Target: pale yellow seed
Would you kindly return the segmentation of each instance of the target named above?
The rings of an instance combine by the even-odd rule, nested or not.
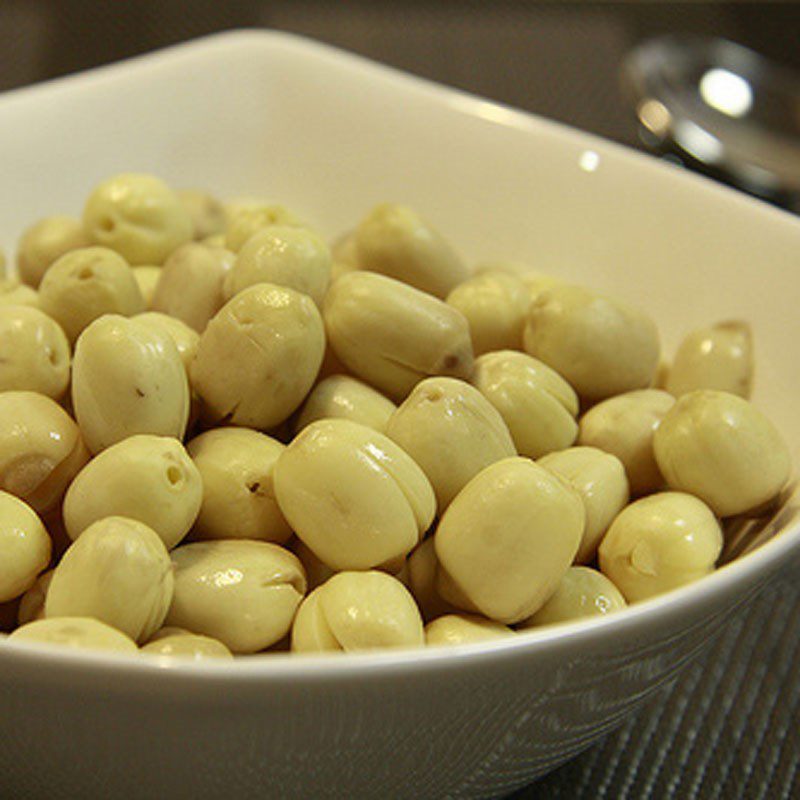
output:
[[[325,346],[325,335],[321,315],[310,297],[285,287],[262,283],[243,290],[221,309],[203,332],[191,370],[192,386],[203,401],[206,419],[210,423],[228,422],[267,431],[283,422],[299,407],[311,388],[321,365]]]
[[[588,400],[597,401],[625,392],[650,386],[658,366],[660,350],[658,332],[652,320],[642,312],[617,300],[596,293],[582,287],[558,284],[541,292],[530,305],[524,335],[525,350],[554,369],[566,379],[580,396]]]
[[[17,251],[17,270],[21,280],[34,288],[38,287],[48,269],[58,258],[75,249],[89,246],[89,242],[84,232],[82,222],[69,216],[58,215],[44,218],[25,230],[20,239]]]
[[[34,391],[58,400],[63,396],[69,383],[71,358],[69,342],[63,330],[52,318],[35,308],[26,306],[0,306],[0,391],[19,390]]]
[[[91,524],[70,547],[56,567],[46,596],[45,617],[93,617],[121,631],[136,641],[146,641],[163,624],[173,596],[174,580],[169,556],[162,540],[152,529],[140,522],[122,517],[108,517]]]
[[[459,614],[449,614],[438,618],[426,625],[425,630],[426,644],[430,646],[454,646],[505,639],[514,635],[514,631],[509,627],[475,615]]]
[[[530,302],[529,292],[521,279],[498,270],[484,272],[461,283],[448,294],[446,302],[460,311],[466,318],[469,324],[473,349],[476,356],[492,351],[522,348],[522,334],[526,315]]]
[[[452,247],[434,228],[409,207],[385,202],[373,208],[354,231],[356,259],[361,269],[383,274],[440,298],[445,298],[449,292],[468,277],[466,266]]]
[[[307,398],[293,427],[296,434],[313,422],[320,419],[333,418],[348,419],[371,428],[384,434],[389,420],[398,407],[379,392],[361,381],[346,375],[337,374],[329,376],[318,382]]]
[[[81,335],[76,345],[73,363],[72,400],[76,418],[89,450],[96,453],[135,434],[150,434],[183,438],[187,425],[190,407],[189,385],[185,369],[173,340],[162,327],[149,325],[145,322],[114,315],[106,315],[90,324]]]
[[[47,566],[51,557],[52,542],[43,524],[32,508],[18,498],[4,491],[0,491],[0,603],[4,603],[22,595],[32,587],[37,577]]]
[[[70,416],[52,399],[37,393],[25,391],[0,392],[0,488],[24,500],[38,513],[47,513],[59,504],[67,487],[90,457],[78,427]]]
[[[59,618],[36,620],[21,626],[8,637],[9,642],[24,642],[50,644],[76,649],[99,650],[126,653],[137,653],[138,649],[135,642],[122,632],[96,619],[87,617],[63,617]]]
[[[86,235],[93,243],[115,250],[132,265],[161,265],[176,248],[191,240],[193,233],[192,219],[177,195],[161,179],[145,174],[126,173],[111,177],[94,188],[86,202],[83,214],[83,224]]]
[[[604,575],[596,570],[581,565],[569,569],[545,604],[532,616],[521,624],[523,628],[533,627],[571,621],[588,617],[604,616],[626,607],[627,603],[617,587]]]
[[[710,389],[728,392],[747,399],[751,392],[754,366],[752,335],[748,323],[732,321],[693,331],[681,342],[667,376],[665,389],[677,397],[699,389]]]
[[[275,491],[281,510],[296,533],[325,564],[337,570],[368,569],[385,565],[403,558],[415,547],[431,523],[435,513],[435,497],[429,481],[418,465],[399,447],[385,436],[367,427],[342,419],[316,421],[302,431],[283,452],[274,468]]]
[[[110,249],[103,247],[88,247],[71,251],[57,260],[47,272],[40,286],[39,297],[41,308],[61,325],[71,342],[75,342],[81,332],[95,320],[106,314],[116,314],[128,317],[145,311],[145,302],[132,270],[124,258]]]
[[[292,651],[297,652],[318,652],[324,650],[343,650],[348,652],[401,647],[419,647],[425,643],[422,620],[413,598],[400,581],[382,572],[370,571],[366,572],[343,572],[334,576],[312,593],[303,605],[310,602],[311,609],[299,609],[292,631]]]
[[[787,445],[769,419],[751,403],[733,394],[711,390],[699,390],[682,396],[665,416],[654,435],[655,458],[670,488],[691,493],[703,499],[721,518],[754,510],[776,497],[788,480],[791,472],[791,459]]]
[[[301,563],[291,552],[272,543],[241,540],[225,540],[193,543],[176,548],[171,554],[175,573],[175,594],[166,621],[167,625],[180,627],[219,640],[234,653],[251,653],[263,650],[281,640],[289,631],[296,611],[306,591],[306,580]]]
[[[186,633],[185,634],[165,636],[148,643],[141,648],[141,652],[163,657],[197,661],[212,659],[224,659],[231,660],[234,654],[221,642],[211,637]]]
[[[665,482],[657,463],[653,448],[653,436],[663,418],[675,403],[674,397],[665,391],[654,389],[646,389],[626,393],[609,399],[592,407],[581,417],[579,425],[578,444],[597,448],[617,457],[625,467],[631,495],[635,497],[661,489]]]
[[[473,355],[468,323],[460,312],[433,296],[420,291],[398,281],[370,272],[355,271],[343,275],[332,285],[325,298],[323,310],[327,335],[336,354],[348,370],[396,401],[404,399],[416,384],[426,377],[437,375],[468,378],[473,369]]]
[[[646,599],[694,581],[713,571],[723,544],[722,530],[712,511],[699,498],[680,492],[662,492],[641,499],[626,507],[613,522],[599,548],[600,569],[622,593],[629,603]]]
[[[177,318],[199,333],[203,332],[209,321],[224,306],[225,298],[223,290],[224,281],[235,260],[235,254],[225,248],[212,246],[204,243],[193,242],[176,249],[165,262],[152,300],[152,310]]]
[[[468,383],[453,378],[437,377],[427,379],[419,383],[391,417],[386,428],[386,434],[410,455],[426,474],[436,494],[438,513],[442,513],[462,488],[485,467],[497,461],[516,455],[514,443],[501,415],[481,393]]]
[[[591,447],[574,447],[544,456],[537,463],[556,473],[569,482],[582,498],[586,513],[586,522],[581,543],[575,558],[576,563],[585,564],[593,560],[599,544],[613,520],[629,501],[629,488],[624,466],[616,456]]]
[[[578,412],[578,398],[571,386],[555,371],[542,362],[526,354],[507,350],[484,354],[476,360],[471,382],[499,412],[509,429],[518,453],[531,458],[537,458],[549,452],[566,448],[574,443],[579,428],[575,418]]]
[[[251,539],[269,541],[281,544],[288,540],[292,532],[277,503],[274,485],[274,466],[286,446],[263,433],[243,428],[227,427],[204,432],[189,442],[187,448],[202,479],[202,502],[192,535],[196,539]]]
[[[204,191],[193,189],[186,189],[176,191],[179,200],[188,213],[192,223],[193,236],[194,240],[201,240],[224,233],[226,222],[224,205],[212,195]]]
[[[546,601],[572,562],[580,543],[585,520],[584,506],[577,492],[559,477],[526,458],[509,458],[491,465],[473,478],[450,505],[441,520],[434,539],[440,566],[437,588],[444,598],[467,611],[476,611],[495,621],[511,624],[529,617]]]

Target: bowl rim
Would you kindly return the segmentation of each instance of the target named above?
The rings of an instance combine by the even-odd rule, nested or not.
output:
[[[599,643],[603,639],[651,628],[736,593],[737,588],[749,591],[800,552],[800,517],[757,548],[695,582],[632,605],[617,613],[522,631],[506,639],[446,647],[402,649],[357,653],[294,654],[275,651],[229,660],[190,661],[151,655],[147,656],[72,649],[56,645],[10,641],[0,635],[0,669],[14,664],[29,670],[48,669],[65,678],[79,673],[89,680],[112,676],[144,679],[151,686],[161,681],[191,685],[195,683],[284,681],[299,684],[381,678],[393,675],[422,676],[468,665],[479,668],[493,662],[549,656]],[[422,78],[353,53],[299,35],[277,31],[246,29],[212,34],[99,67],[0,93],[0,108],[42,99],[50,92],[68,91],[74,86],[87,86],[178,59],[212,54],[245,44],[257,48],[277,46],[312,55],[324,54],[357,67],[376,77],[434,96],[467,116],[482,116],[490,109],[497,124],[530,130],[548,129],[587,145],[619,153],[650,168],[681,174],[680,180],[701,182],[707,191],[718,192],[730,200],[735,197],[755,210],[800,230],[800,223],[794,215],[710,180],[598,136],[485,98]],[[122,692],[129,685],[121,681],[115,684]]]

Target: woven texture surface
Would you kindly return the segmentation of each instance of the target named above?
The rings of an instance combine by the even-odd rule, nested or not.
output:
[[[707,652],[652,702],[612,735],[576,759],[513,796],[516,800],[622,798],[770,798],[795,798],[800,796],[800,652],[800,563],[787,568],[781,580],[765,590],[742,616],[734,620]]]
[[[215,3],[210,0],[108,4],[8,0],[0,6],[0,88],[9,88],[226,28],[260,25],[301,33],[439,81],[560,120],[629,144],[637,145],[634,120],[618,86],[619,65],[627,49],[644,36],[667,31],[687,31],[723,35],[771,52],[772,57],[798,57],[795,40],[800,9],[796,4],[567,4],[511,2],[324,2],[305,0],[284,3],[246,2]],[[513,796],[520,799],[557,798],[800,798],[800,654],[800,564],[788,565],[782,580],[766,590],[677,681],[614,734],[559,770]]]

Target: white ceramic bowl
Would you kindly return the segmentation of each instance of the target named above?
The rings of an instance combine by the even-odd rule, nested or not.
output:
[[[235,33],[218,36],[104,69],[9,94],[0,99],[0,150],[3,154],[0,241],[10,246],[23,226],[46,213],[79,212],[83,198],[98,180],[121,170],[152,171],[177,185],[211,187],[221,195],[264,194],[297,208],[332,234],[349,226],[375,201],[394,198],[417,206],[472,258],[508,257],[615,292],[648,308],[658,318],[668,349],[682,332],[712,320],[739,316],[753,321],[758,360],[757,399],[789,439],[796,464],[800,453],[800,417],[793,408],[800,392],[800,221],[707,181],[588,135],[416,79],[309,42],[274,33]],[[791,500],[761,532],[762,547],[695,584],[599,621],[560,626],[484,646],[331,658],[256,657],[229,664],[178,665],[0,644],[0,795],[22,797],[390,797],[394,798],[485,797],[511,790],[558,765],[610,730],[693,657],[800,547],[797,503]]]

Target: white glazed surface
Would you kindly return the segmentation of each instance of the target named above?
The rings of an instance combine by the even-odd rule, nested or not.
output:
[[[296,210],[332,235],[351,225],[375,202],[393,199],[419,208],[472,260],[509,258],[613,292],[647,308],[658,321],[669,353],[682,332],[722,318],[749,318],[756,335],[756,398],[789,440],[795,463],[800,460],[800,416],[792,412],[800,385],[800,314],[800,221],[743,196],[588,135],[409,77],[309,42],[273,32],[221,35],[99,71],[0,97],[0,151],[4,156],[4,191],[0,203],[0,243],[9,251],[22,228],[44,214],[79,212],[83,199],[100,179],[125,169],[152,172],[179,186],[203,186],[225,195],[263,194]],[[0,795],[40,797],[484,797],[511,791],[588,746],[679,670],[788,559],[800,551],[800,503],[794,498],[761,533],[764,546],[700,582],[604,619],[522,635],[512,640],[451,649],[341,657],[266,656],[225,663],[184,664],[0,644]]]

